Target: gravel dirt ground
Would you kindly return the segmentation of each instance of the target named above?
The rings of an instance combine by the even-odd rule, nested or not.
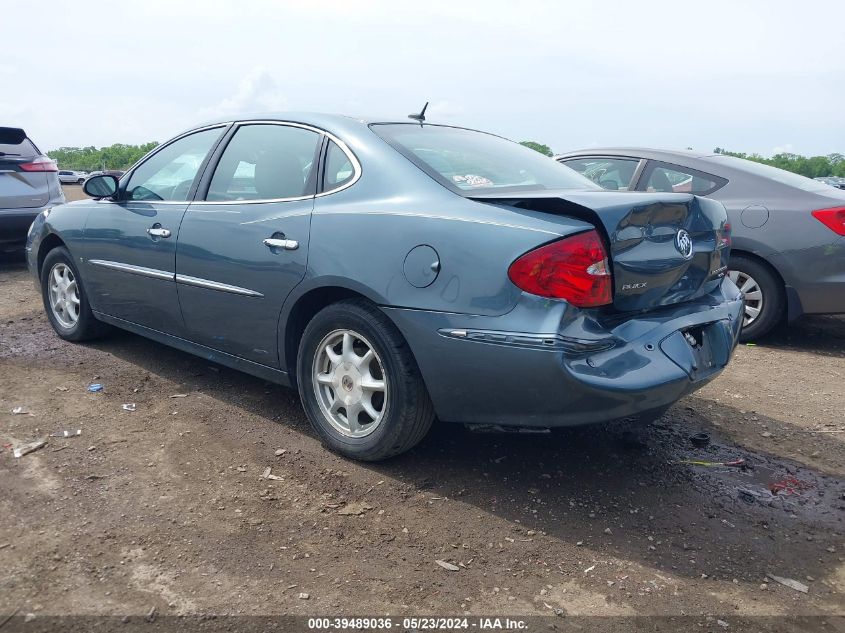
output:
[[[0,621],[10,613],[111,615],[192,614],[686,615],[718,630],[740,617],[814,615],[832,631],[845,613],[845,459],[845,318],[809,317],[789,331],[738,350],[729,369],[704,389],[680,402],[653,425],[632,430],[624,424],[565,430],[546,435],[480,434],[442,423],[412,452],[383,464],[352,463],[324,450],[309,429],[296,393],[121,331],[93,344],[69,344],[54,336],[23,263],[0,263]],[[82,429],[81,437],[49,438],[46,446],[16,460],[12,448],[63,429]],[[692,465],[681,460],[738,461],[749,467]],[[687,438],[698,431],[711,434],[710,445],[697,449]],[[792,579],[807,587],[806,593],[775,582],[769,575]],[[85,388],[96,381],[105,387],[97,394]]]
[[[87,198],[87,197],[82,190],[82,187],[78,185],[62,185],[63,191],[68,202]]]

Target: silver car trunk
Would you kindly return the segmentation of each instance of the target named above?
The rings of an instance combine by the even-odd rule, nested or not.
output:
[[[47,171],[25,171],[19,165],[28,163],[39,157],[40,153],[33,143],[28,139],[23,131],[17,128],[0,128],[0,208],[9,209],[42,207],[50,201],[50,189]]]

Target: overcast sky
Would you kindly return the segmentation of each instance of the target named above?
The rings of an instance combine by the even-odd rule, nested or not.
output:
[[[719,147],[768,155],[784,150],[807,154],[845,153],[845,56],[842,52],[845,2],[747,1],[510,1],[419,0],[415,2],[220,0],[60,0],[1,4],[3,53],[0,57],[0,125],[23,126],[41,148],[162,141],[187,127],[220,114],[262,110],[306,110],[403,117],[430,99],[429,120],[490,130],[516,140],[537,140],[559,151],[600,145],[631,145],[708,150]]]

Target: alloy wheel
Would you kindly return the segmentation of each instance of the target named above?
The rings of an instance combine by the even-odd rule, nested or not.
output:
[[[743,320],[743,327],[747,327],[757,319],[763,309],[764,303],[764,299],[761,287],[756,280],[746,273],[740,271],[732,270],[728,272],[728,276],[740,290],[743,294],[745,302],[745,310]]]
[[[79,286],[71,268],[64,263],[59,262],[54,265],[49,274],[49,297],[50,307],[54,317],[61,326],[68,329],[73,328],[79,320],[80,310]]]
[[[382,421],[387,408],[388,386],[383,364],[371,343],[359,333],[348,329],[338,329],[327,334],[317,347],[313,363],[312,380],[318,403],[323,414],[333,427],[344,436],[354,438],[364,437],[374,432]]]

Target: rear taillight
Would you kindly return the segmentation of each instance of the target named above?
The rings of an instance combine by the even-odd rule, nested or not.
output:
[[[46,157],[39,157],[32,161],[27,163],[21,163],[18,165],[23,171],[32,172],[56,172],[58,171],[56,162]]]
[[[540,296],[565,300],[577,307],[594,307],[612,303],[612,277],[604,244],[595,229],[582,233],[547,244],[522,256],[511,264],[508,273],[510,280],[523,291]]]
[[[731,245],[731,223],[725,223],[720,230],[717,230],[717,248],[729,248]]]
[[[840,236],[845,236],[845,207],[838,207],[812,211],[813,218],[814,217]]]

